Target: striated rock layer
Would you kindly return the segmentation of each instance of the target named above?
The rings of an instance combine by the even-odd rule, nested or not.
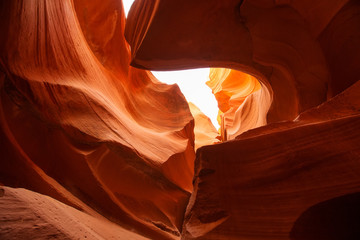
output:
[[[126,26],[125,35],[131,46],[132,58],[132,65],[147,69],[164,70],[201,67],[219,67],[230,68],[251,74],[261,82],[262,90],[266,88],[272,102],[266,118],[268,123],[286,120],[293,120],[299,113],[316,106],[345,89],[358,80],[360,50],[358,46],[359,34],[359,1],[337,0],[330,3],[324,0],[314,2],[299,0],[288,1],[248,0],[244,1],[236,0],[219,1],[215,0],[205,1],[178,0],[170,1],[161,0],[155,1],[137,0],[131,10]],[[237,116],[238,121],[245,118],[248,111],[244,111],[243,117]],[[233,125],[240,125],[240,122]]]
[[[0,140],[0,185],[25,188],[42,194],[8,188],[0,192],[0,218],[10,225],[0,225],[0,236],[22,238],[25,232],[35,237],[80,238],[84,236],[80,230],[93,239],[112,238],[110,231],[122,238],[179,239],[293,239],[297,240],[328,239],[359,239],[360,142],[360,82],[360,2],[356,0],[273,0],[135,0],[126,23],[120,0],[5,0],[0,2]],[[199,147],[213,143],[217,133],[208,120],[196,107],[189,104],[196,123],[185,100],[178,87],[161,84],[145,69],[158,70],[183,69],[198,67],[225,68],[214,73],[216,82],[209,82],[218,98],[223,115],[223,140],[233,139],[225,143]],[[22,213],[30,223],[16,221]],[[116,228],[101,216],[121,225]],[[193,185],[195,151],[198,146]]]
[[[301,115],[296,121],[273,124],[248,132],[236,140],[212,146],[203,147],[198,150],[195,166],[195,177],[194,190],[188,206],[182,235],[183,239],[299,239],[356,239],[360,238],[359,204],[360,182],[359,178],[360,168],[359,160],[360,152],[360,103],[359,99],[360,81],[353,86],[330,101]]]
[[[200,147],[207,145],[211,145],[219,142],[218,137],[219,139],[219,134],[218,132],[212,123],[209,117],[208,117],[203,113],[201,111],[196,105],[190,102],[189,103],[189,107],[192,115],[193,115],[195,123],[194,129],[195,139],[195,150],[196,150]]]
[[[178,87],[160,83],[149,72],[129,67],[130,56],[129,47],[123,36],[125,18],[121,1],[106,1],[58,0],[52,1],[30,0],[16,0],[0,2],[1,19],[0,52],[1,63],[0,82],[1,158],[0,183],[16,187],[25,187],[53,197],[65,203],[85,211],[89,206],[112,220],[155,238],[179,236],[184,212],[192,187],[194,148],[193,119],[186,101]]]
[[[249,115],[254,119],[261,119],[262,124],[249,121],[254,128],[265,123],[269,125],[242,133],[241,127],[248,119],[248,113],[260,113],[251,108],[238,114],[224,130],[223,135],[236,140],[225,143],[198,148],[195,169],[194,191],[189,202],[183,228],[182,239],[358,239],[358,207],[360,187],[359,168],[359,83],[349,88],[360,79],[359,67],[360,47],[360,2],[355,0],[318,1],[288,0],[269,1],[265,0],[192,1],[188,0],[154,1],[138,0],[132,8],[126,26],[125,35],[131,46],[132,65],[143,69],[166,70],[203,67],[228,68],[250,74],[258,80],[269,96],[264,103],[269,104],[268,112],[262,115]],[[221,99],[223,95],[218,97],[220,109],[228,102]],[[225,133],[226,128],[231,129],[231,134]],[[216,84],[211,84],[216,93]],[[343,94],[333,98],[344,90]]]
[[[65,239],[69,240],[74,239],[127,239],[131,240],[140,239],[148,239],[128,230],[124,229],[108,220],[100,215],[92,211],[93,216],[82,212],[66,205],[47,196],[32,192],[25,189],[15,189],[7,187],[1,187],[0,192],[3,192],[0,196],[0,239]]]
[[[219,110],[218,118],[221,129],[222,140],[224,141],[232,139],[244,132],[250,129],[262,126],[266,124],[266,118],[272,99],[271,94],[266,87],[263,89],[257,79],[248,74],[235,70],[220,68],[212,68],[210,71],[210,79],[206,84],[210,87],[218,102]]]

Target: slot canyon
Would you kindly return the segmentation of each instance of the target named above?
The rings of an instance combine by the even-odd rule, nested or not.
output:
[[[360,0],[135,0],[126,18],[122,0],[0,0],[0,57],[0,239],[116,239],[295,240],[360,240]],[[208,86],[216,98],[219,109],[218,121],[221,129],[216,128],[196,104],[188,103],[178,86],[161,83],[150,71],[171,71],[210,67]]]

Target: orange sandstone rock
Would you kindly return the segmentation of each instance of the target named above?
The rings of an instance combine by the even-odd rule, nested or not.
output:
[[[143,234],[157,238],[161,236],[176,237],[181,227],[184,210],[192,188],[194,148],[193,120],[186,101],[177,86],[169,86],[159,82],[149,72],[129,67],[129,47],[123,36],[125,18],[121,1],[61,1],[18,0],[1,2],[1,15],[4,22],[1,27],[1,107],[1,159],[0,182],[7,185],[25,187],[47,194],[68,204],[82,208],[87,205],[123,225],[130,225]]]
[[[0,1],[1,24],[0,29],[0,184],[25,188],[47,195],[81,211],[86,215],[34,193],[6,188],[0,195],[1,208],[6,209],[15,202],[56,206],[55,213],[63,220],[38,222],[30,208],[23,209],[34,223],[47,224],[44,235],[54,233],[60,238],[81,236],[68,234],[72,226],[64,224],[70,215],[72,220],[88,222],[98,235],[107,239],[109,224],[99,214],[117,223],[113,230],[124,238],[179,239],[293,239],[297,240],[328,239],[357,239],[360,183],[359,146],[360,43],[360,2],[356,0],[290,0],[196,0],[136,0],[126,22],[120,0],[52,0]],[[223,136],[233,141],[208,146],[217,133],[206,117],[190,103],[190,108],[178,87],[162,84],[148,71],[132,67],[155,70],[169,70],[204,67],[233,69],[213,70],[214,77],[209,83],[218,99],[223,115]],[[195,167],[194,187],[192,184],[194,152],[199,146]],[[54,209],[45,206],[41,216],[49,216]],[[30,230],[19,222],[14,231]]]
[[[126,37],[131,46],[132,58],[132,65],[147,69],[162,70],[178,69],[200,67],[224,67],[245,72],[257,78],[265,89],[274,97],[267,116],[267,122],[273,122],[293,119],[300,113],[325,101],[326,99],[330,75],[326,60],[322,49],[313,33],[309,31],[312,27],[318,31],[331,20],[334,14],[342,3],[337,4],[323,15],[318,15],[321,19],[315,22],[306,19],[312,14],[307,14],[306,9],[312,8],[312,4],[309,0],[302,4],[297,1],[238,0],[220,1],[213,0],[209,1],[169,1],[159,0],[153,5],[143,9],[147,1],[138,0],[130,12],[125,31]],[[315,9],[320,9],[326,1],[322,1]]]
[[[316,219],[325,219],[322,207],[335,208],[340,203],[347,213],[356,208],[360,187],[357,175],[359,171],[359,132],[358,85],[350,86],[360,79],[359,66],[360,47],[359,22],[359,1],[353,0],[320,1],[282,0],[177,1],[157,0],[148,8],[143,7],[147,1],[138,0],[129,16],[125,32],[126,37],[131,46],[132,57],[131,64],[144,69],[164,70],[203,67],[229,68],[242,71],[255,77],[271,96],[272,102],[266,117],[267,125],[238,135],[242,121],[248,119],[245,113],[231,124],[236,127],[231,138],[238,139],[226,143],[200,148],[197,152],[195,186],[187,210],[182,235],[182,239],[342,239],[359,238],[354,229],[342,228],[345,224],[316,225]],[[219,108],[226,108],[226,96],[221,95]],[[344,218],[353,216],[334,213],[335,218]],[[316,235],[317,229],[310,225],[316,226],[323,235]],[[343,95],[330,99],[345,90]],[[359,224],[356,218],[351,224]],[[251,109],[243,113],[255,112]],[[311,229],[308,233],[303,229]]]
[[[298,114],[325,101],[327,96],[332,97],[357,81],[359,76],[358,59],[360,50],[357,43],[359,23],[357,14],[359,5],[358,1],[337,0],[331,4],[327,1],[277,1],[257,0],[237,1],[239,0],[221,1],[159,1],[147,8],[142,8],[147,1],[137,1],[130,13],[126,28],[126,36],[132,47],[132,65],[148,69],[182,69],[188,67],[224,67],[243,71],[256,77],[274,98],[267,116],[267,122],[273,122],[294,119]]]
[[[198,150],[195,168],[194,190],[188,206],[184,224],[182,239],[290,239],[356,239],[360,236],[357,230],[360,223],[357,215],[360,211],[358,207],[360,184],[358,176],[360,169],[359,160],[360,148],[357,144],[360,140],[360,107],[359,103],[360,81],[339,96],[324,104],[301,115],[297,121],[274,124],[250,131],[239,139],[216,145],[203,147]],[[328,114],[333,111],[339,111],[334,116]]]
[[[242,72],[234,70],[221,68],[212,68],[210,72],[210,79],[206,84],[210,87],[218,102],[218,105],[220,110],[218,118],[220,119],[222,140],[229,140],[234,138],[238,135],[250,129],[261,126],[266,124],[266,119],[267,113],[272,101],[271,96],[266,87],[262,88],[256,78]]]
[[[148,238],[146,238],[111,222],[93,211],[91,214],[82,212],[47,196],[43,195],[23,189],[17,189],[6,187],[0,187],[4,194],[0,198],[0,204],[1,208],[0,219],[0,239],[81,239],[139,239],[143,240]]]
[[[207,145],[211,145],[215,143],[219,143],[218,136],[219,138],[219,133],[213,125],[210,119],[203,113],[201,111],[196,105],[190,102],[189,103],[189,107],[192,115],[193,115],[195,123],[194,129],[195,139],[195,150],[196,150],[200,147]]]

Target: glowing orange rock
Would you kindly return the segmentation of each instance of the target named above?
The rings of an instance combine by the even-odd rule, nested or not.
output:
[[[132,57],[131,64],[141,68],[155,70],[172,70],[199,67],[229,68],[247,73],[255,77],[272,98],[272,102],[266,117],[267,125],[244,133],[236,137],[236,131],[242,128],[238,125],[230,142],[198,148],[195,166],[194,191],[187,208],[182,235],[182,239],[294,239],[298,240],[321,239],[359,239],[358,231],[348,227],[360,225],[356,214],[351,216],[352,208],[358,214],[360,183],[356,173],[360,171],[359,160],[359,84],[348,88],[360,79],[360,33],[360,2],[356,0],[317,1],[287,0],[205,1],[159,0],[145,8],[147,1],[138,0],[129,16],[125,33],[131,47]],[[317,223],[327,221],[327,212],[334,213],[329,225]],[[226,96],[220,99],[220,108],[226,107]],[[346,219],[350,224],[343,224],[338,219]],[[345,215],[333,209],[344,209]],[[330,99],[345,90],[343,94]]]
[[[320,1],[314,4],[310,1],[278,1],[256,0],[240,1],[236,0],[224,1],[211,0],[204,3],[200,1],[168,1],[160,0],[144,7],[148,1],[138,0],[134,5],[129,15],[125,33],[132,48],[132,65],[153,70],[179,69],[199,67],[223,67],[245,72],[257,78],[265,89],[273,96],[272,103],[267,115],[267,123],[294,119],[300,113],[325,101],[327,97],[329,87],[337,83],[331,81],[331,76],[323,50],[318,41],[319,32],[326,31],[326,27],[346,1],[338,1],[322,11],[324,5],[329,5],[327,1]],[[325,44],[330,45],[337,42],[331,39]],[[356,67],[351,67],[351,72],[357,72]],[[322,14],[310,14],[318,11]],[[348,81],[354,83],[353,77]],[[356,62],[354,57],[352,64]],[[350,44],[357,49],[356,45]],[[337,78],[337,82],[342,81]]]
[[[358,217],[360,210],[358,203],[360,199],[360,182],[357,174],[360,170],[359,158],[360,124],[359,103],[360,81],[341,94],[320,106],[304,113],[295,121],[271,124],[245,133],[236,140],[212,146],[203,147],[198,150],[195,166],[194,191],[188,205],[182,235],[184,239],[287,239],[303,240],[310,239],[356,239],[360,236],[357,228],[360,224]]]
[[[160,83],[149,72],[129,67],[129,47],[123,36],[125,18],[121,1],[83,1],[61,0],[49,1],[31,0],[1,2],[2,23],[0,40],[1,44],[1,159],[0,182],[13,186],[26,187],[54,197],[68,204],[82,208],[86,204],[122,224],[130,224],[139,231],[156,238],[160,235],[174,236],[178,235],[187,201],[192,189],[194,151],[193,120],[187,103],[178,87]]]
[[[113,0],[26,0],[0,1],[1,24],[0,29],[0,184],[27,188],[50,196],[100,219],[94,210],[118,223],[124,238],[139,237],[121,229],[130,229],[150,239],[278,239],[310,240],[315,239],[360,239],[354,230],[345,228],[358,223],[359,203],[359,135],[359,83],[352,85],[360,79],[360,2],[356,0],[321,0],[247,0],[207,1],[177,0],[136,0],[125,25],[121,1]],[[218,74],[217,81],[209,83],[217,94],[224,116],[224,136],[232,141],[198,148],[195,166],[194,191],[192,186],[194,150],[194,121],[187,103],[177,87],[159,83],[149,72],[129,67],[130,62],[135,67],[154,70],[169,70],[202,67],[234,69],[228,74]],[[212,142],[215,133],[207,118],[191,106],[194,115],[200,125],[195,127],[196,147]],[[247,76],[237,71],[249,74],[259,81],[261,88]],[[251,83],[244,93],[243,82]],[[8,197],[6,190],[0,192],[0,197]],[[349,224],[345,224],[338,219],[350,219]]]
[[[206,83],[211,89],[217,100],[220,111],[219,115],[221,127],[221,133],[223,140],[229,140],[234,138],[243,132],[253,128],[261,126],[266,124],[266,116],[272,100],[271,95],[267,90],[267,87],[262,89],[260,83],[252,76],[239,71],[221,68],[212,68],[210,72],[210,80]]]
[[[194,131],[195,137],[195,149],[196,151],[199,147],[207,145],[211,145],[220,141],[216,139],[219,135],[218,131],[216,129],[213,125],[210,119],[203,113],[201,111],[196,105],[190,102],[189,103],[189,107],[195,121]]]

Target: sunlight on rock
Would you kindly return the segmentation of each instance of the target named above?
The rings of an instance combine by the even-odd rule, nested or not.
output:
[[[0,175],[0,239],[153,239],[196,240],[205,239],[290,240],[337,240],[360,239],[360,194],[360,67],[360,0],[274,0],[196,0],[135,0],[126,19],[125,14],[133,2],[118,0],[9,0],[0,2]],[[216,128],[217,118],[221,126],[221,136]]]
[[[206,84],[210,87],[218,102],[219,112],[217,120],[221,126],[221,135],[223,141],[231,139],[250,129],[262,126],[266,124],[266,116],[272,101],[270,93],[265,86],[262,87],[258,80],[254,77],[248,74],[236,70],[221,68],[212,68],[210,72],[210,80]]]
[[[191,102],[197,106],[204,114],[210,118],[214,126],[218,129],[219,125],[217,121],[218,108],[218,104],[210,88],[206,84],[207,81],[209,81],[209,68],[205,68],[201,69],[196,69],[177,71],[152,71],[153,75],[160,81],[169,84],[177,84],[188,102]]]

